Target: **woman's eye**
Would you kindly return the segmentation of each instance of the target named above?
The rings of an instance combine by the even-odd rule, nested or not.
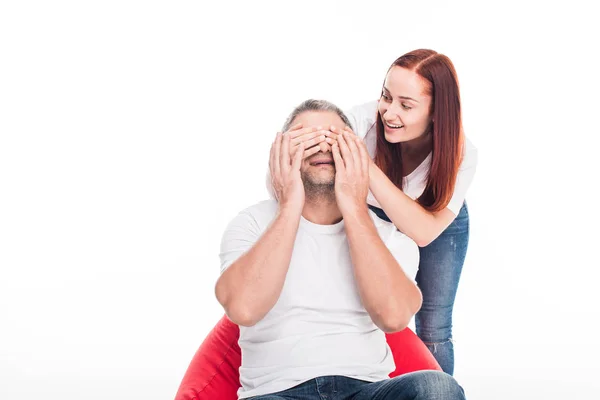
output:
[[[411,109],[412,108],[407,105],[403,103],[401,105],[403,109],[408,110],[409,110]]]
[[[383,92],[382,92],[381,96],[386,100],[388,101],[392,99],[391,98]]]

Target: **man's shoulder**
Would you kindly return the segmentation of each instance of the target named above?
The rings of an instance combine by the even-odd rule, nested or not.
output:
[[[278,202],[274,199],[265,199],[246,208],[241,212],[245,212],[253,214],[263,214],[276,213],[278,209]]]
[[[369,214],[375,226],[380,233],[383,231],[389,231],[393,228],[395,228],[395,226],[390,222],[384,220],[378,217],[373,211],[369,209]]]
[[[278,210],[278,202],[274,199],[268,199],[259,202],[244,209],[238,214],[242,215],[249,216],[257,222],[259,226],[268,225],[276,215]]]

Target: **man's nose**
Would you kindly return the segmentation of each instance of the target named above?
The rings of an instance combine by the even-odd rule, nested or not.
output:
[[[320,151],[324,153],[332,151],[331,150],[331,146],[326,142],[322,142],[319,144],[320,150]]]

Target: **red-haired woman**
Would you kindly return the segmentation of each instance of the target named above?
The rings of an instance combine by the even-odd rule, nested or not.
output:
[[[353,108],[347,114],[354,127],[354,132],[364,140],[371,156],[369,206],[380,218],[393,222],[398,229],[413,239],[420,246],[420,265],[416,279],[423,295],[423,304],[415,319],[417,334],[427,345],[445,372],[452,375],[454,370],[454,352],[452,340],[452,318],[453,306],[468,244],[469,234],[469,216],[464,196],[473,179],[477,162],[477,149],[463,136],[460,95],[456,72],[450,58],[431,50],[415,50],[398,58],[388,70],[379,100]],[[342,132],[334,130],[333,136]]]

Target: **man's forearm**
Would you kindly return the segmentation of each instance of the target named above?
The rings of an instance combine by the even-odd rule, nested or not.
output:
[[[289,266],[302,211],[280,210],[277,216],[252,248],[244,254],[224,271],[216,285],[216,296],[231,320],[238,325],[249,326],[253,325],[262,319],[276,303],[280,295]]]
[[[348,216],[344,215],[345,224],[356,281],[361,298],[366,309],[376,325],[386,332],[395,332],[403,329],[420,307],[422,299],[419,289],[405,274],[394,257],[381,239],[366,206]]]

